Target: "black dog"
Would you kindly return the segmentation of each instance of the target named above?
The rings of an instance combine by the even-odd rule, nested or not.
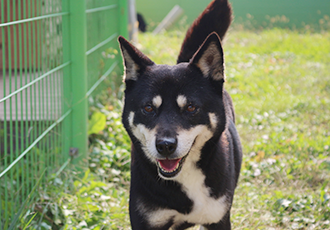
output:
[[[240,140],[234,124],[235,120],[234,110],[230,96],[224,89],[223,85],[225,81],[223,51],[221,41],[231,22],[231,7],[227,0],[214,0],[195,21],[187,33],[178,58],[178,64],[173,66],[157,65],[122,37],[119,37],[125,68],[125,104],[122,117],[123,123],[132,141],[131,160],[130,216],[132,229],[147,230],[185,229],[194,225],[202,225],[207,229],[231,229],[230,218],[230,211],[241,165],[242,155]]]

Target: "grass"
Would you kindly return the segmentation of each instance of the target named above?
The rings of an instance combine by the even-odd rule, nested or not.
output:
[[[329,181],[330,160],[329,156],[330,136],[329,130],[330,122],[330,90],[329,86],[330,74],[330,45],[326,40],[330,38],[328,34],[301,34],[286,30],[272,29],[253,34],[237,32],[232,32],[229,37],[227,45],[227,62],[228,90],[232,95],[236,108],[238,129],[242,139],[245,155],[244,163],[233,211],[233,222],[237,229],[271,229],[328,229],[330,225]]]
[[[233,229],[330,229],[330,37],[330,32],[314,33],[308,32],[304,33],[280,29],[271,29],[254,32],[242,30],[230,31],[224,43],[227,82],[225,87],[233,98],[237,116],[237,128],[241,137],[244,153],[243,165],[232,211]],[[123,85],[115,90],[111,88],[90,100],[90,108],[91,122],[95,117],[105,120],[91,130],[89,168],[82,179],[74,174],[73,169],[64,171],[60,176],[53,178],[34,206],[33,212],[28,212],[22,220],[22,226],[29,224],[29,228],[54,229],[129,229],[128,209],[130,142],[121,124],[120,117],[122,103]],[[184,35],[182,31],[174,31],[160,35],[139,34],[139,48],[157,63],[174,64]]]

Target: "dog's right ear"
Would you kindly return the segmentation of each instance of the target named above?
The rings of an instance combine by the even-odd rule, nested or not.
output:
[[[118,41],[120,45],[121,50],[124,63],[125,72],[124,81],[132,80],[136,81],[141,74],[145,71],[146,67],[156,64],[152,61],[145,55],[135,47],[123,37],[119,35]]]

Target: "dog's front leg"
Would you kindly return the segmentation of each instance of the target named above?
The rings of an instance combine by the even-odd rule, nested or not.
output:
[[[130,219],[132,230],[169,230],[170,228],[173,224],[173,222],[171,221],[163,225],[155,227],[156,226],[151,226],[145,216],[141,214],[139,210],[135,205],[131,204],[129,207],[130,217]]]
[[[223,217],[221,221],[215,224],[208,225],[204,226],[206,228],[204,229],[211,230],[231,230],[230,214],[229,210],[228,213]],[[202,227],[201,229],[203,229]]]

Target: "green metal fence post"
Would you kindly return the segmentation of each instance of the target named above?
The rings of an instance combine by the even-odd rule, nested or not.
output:
[[[78,155],[73,162],[80,168],[88,165],[82,160],[87,160],[88,149],[87,146],[87,125],[88,113],[87,115],[88,108],[86,95],[87,89],[87,60],[86,56],[87,44],[86,19],[86,0],[69,0],[70,17],[70,42],[71,70],[70,79],[71,77],[72,107],[71,121],[72,125],[72,146],[69,147],[78,148]]]
[[[126,0],[120,0],[118,1],[119,9],[119,13],[120,17],[119,24],[119,34],[123,36],[128,39],[129,39],[128,36],[128,1]]]
[[[72,95],[71,90],[72,86],[71,81],[71,66],[70,33],[70,14],[62,16],[62,34],[63,56],[63,63],[70,62],[70,65],[69,65],[63,69],[63,76],[62,90],[63,98],[62,109],[63,113],[71,110],[72,101],[71,97]],[[69,155],[69,150],[72,145],[72,124],[71,119],[72,113],[68,117],[63,120],[62,141],[63,142],[62,159],[66,160],[70,158]],[[62,12],[70,12],[69,3],[68,1],[62,1]]]

